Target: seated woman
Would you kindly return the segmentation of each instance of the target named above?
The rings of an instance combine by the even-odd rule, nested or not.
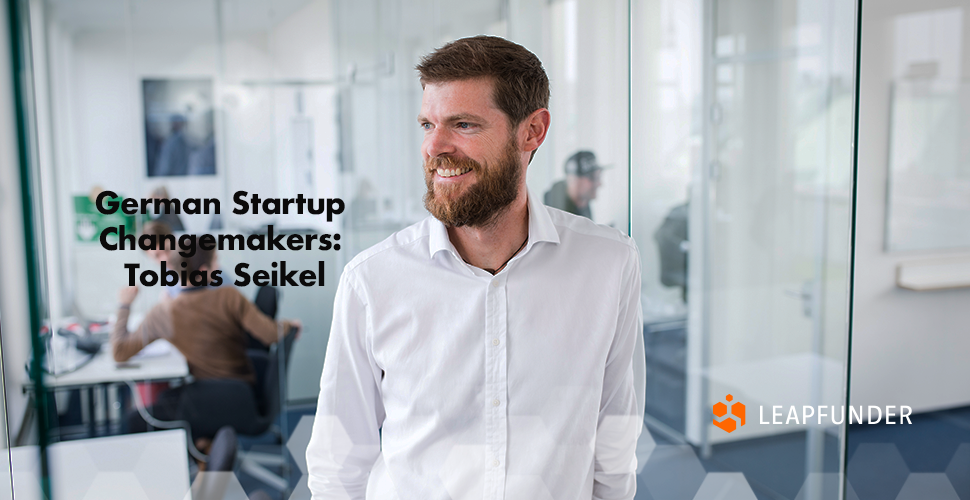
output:
[[[156,264],[167,263],[171,262],[177,265],[178,260],[170,257],[175,254],[174,247],[171,242],[175,241],[173,233],[170,227],[166,223],[159,220],[153,220],[145,223],[142,229],[142,235],[147,235],[155,238],[157,242],[155,249],[150,249],[145,251],[149,258],[151,258]],[[174,298],[182,290],[179,285],[163,287],[163,293],[161,299],[166,300]],[[176,266],[169,265],[170,269],[178,269]]]
[[[111,343],[114,359],[119,362],[126,361],[154,340],[166,339],[185,356],[191,374],[196,380],[217,379],[235,379],[251,384],[256,380],[251,362],[246,354],[247,338],[244,329],[266,345],[277,341],[279,326],[286,333],[295,327],[297,334],[301,326],[297,320],[276,322],[262,313],[233,286],[213,287],[208,283],[202,286],[186,287],[173,299],[160,302],[149,311],[136,331],[128,331],[127,323],[131,305],[138,293],[137,287],[127,287],[120,290],[117,321],[111,335]],[[237,412],[228,406],[221,415],[193,413],[192,402],[183,396],[192,389],[192,383],[164,391],[149,411],[158,420],[187,420],[192,424],[194,437],[210,437],[208,430],[214,431],[223,425],[230,425],[240,430],[246,429],[247,422],[234,422]],[[219,268],[215,251],[198,249],[194,256],[183,259],[186,268],[175,267],[189,272],[204,271],[211,282],[211,272]],[[146,431],[147,425],[136,411],[128,415],[129,432]]]

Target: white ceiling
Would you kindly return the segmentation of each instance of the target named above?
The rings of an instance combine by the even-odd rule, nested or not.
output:
[[[130,11],[131,28],[135,31],[162,31],[171,33],[184,32],[216,32],[217,2],[221,1],[223,28],[226,34],[267,30],[313,0],[46,0],[45,5],[49,18],[69,32],[119,30],[126,30]]]

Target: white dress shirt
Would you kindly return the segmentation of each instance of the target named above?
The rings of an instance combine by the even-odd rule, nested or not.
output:
[[[644,374],[639,255],[632,239],[613,229],[542,205],[529,193],[529,242],[496,276],[464,262],[450,241],[445,226],[431,216],[357,255],[344,269],[337,291],[315,422],[307,451],[308,483],[314,500],[335,499],[498,500],[633,499],[636,486],[636,442],[642,425]]]

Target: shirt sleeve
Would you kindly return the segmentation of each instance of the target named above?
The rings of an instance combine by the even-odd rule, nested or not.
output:
[[[594,452],[594,475],[593,498],[597,500],[633,499],[636,491],[636,443],[643,425],[645,374],[645,360],[643,356],[642,317],[640,302],[640,258],[635,248],[631,248],[628,258],[623,267],[620,283],[618,318],[616,329],[607,359]]]
[[[171,334],[171,327],[170,308],[164,303],[155,306],[149,311],[135,332],[129,331],[127,327],[130,311],[128,307],[119,308],[116,321],[110,337],[113,357],[118,362],[126,361],[136,354],[144,347],[155,340],[163,338],[169,338]]]
[[[317,412],[307,450],[308,484],[313,500],[364,500],[369,474],[380,452],[380,429],[385,415],[380,389],[381,371],[374,361],[369,342],[367,305],[361,298],[346,270],[341,278],[335,298],[333,319],[323,369]]]

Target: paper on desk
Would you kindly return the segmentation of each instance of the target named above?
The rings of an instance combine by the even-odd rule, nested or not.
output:
[[[167,341],[163,339],[159,339],[154,341],[145,347],[130,359],[135,360],[164,356],[172,352],[173,346]]]

